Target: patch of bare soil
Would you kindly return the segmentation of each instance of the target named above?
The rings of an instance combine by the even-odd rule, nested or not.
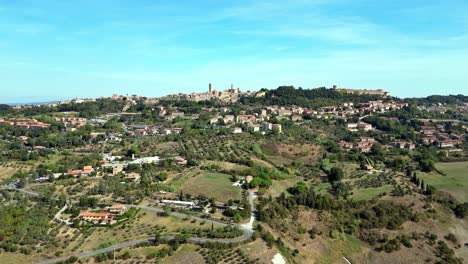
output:
[[[300,161],[307,165],[316,163],[320,158],[320,147],[312,144],[297,145],[285,144],[274,144],[271,146],[271,150],[274,155],[281,157],[285,159],[275,159],[275,163],[278,162],[281,164],[284,164],[296,160]]]

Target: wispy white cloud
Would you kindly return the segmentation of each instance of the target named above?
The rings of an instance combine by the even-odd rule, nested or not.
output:
[[[284,23],[276,27],[261,30],[257,29],[252,30],[234,31],[233,34],[245,34],[253,36],[256,35],[284,37],[304,39],[328,41],[332,41],[344,44],[376,44],[378,41],[377,32],[384,30],[381,26],[369,22],[352,20],[348,19],[331,21],[327,18],[322,19],[314,19],[313,21],[291,22]]]

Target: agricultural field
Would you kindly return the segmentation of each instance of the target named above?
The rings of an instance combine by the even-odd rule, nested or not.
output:
[[[373,187],[354,190],[353,189],[353,193],[352,198],[356,200],[369,200],[373,198],[378,196],[378,195],[386,193],[387,194],[393,189],[393,185],[385,185],[381,187]]]
[[[197,264],[204,264],[205,262],[204,258],[197,251],[195,251],[201,249],[197,246],[192,244],[188,244],[181,246],[174,255],[167,258],[164,262],[164,263],[169,264],[190,263]]]
[[[242,251],[246,253],[251,259],[257,259],[259,264],[270,264],[273,257],[279,251],[275,248],[272,248],[268,247],[264,241],[260,240],[256,240],[243,246]]]
[[[0,162],[0,180],[6,179],[13,175],[16,172],[21,170],[25,172],[29,171],[32,167],[31,165],[25,162]]]
[[[197,222],[188,221],[174,217],[168,217],[158,216],[157,213],[141,210],[130,221],[111,227],[92,227],[83,232],[64,226],[60,227],[58,238],[62,245],[66,247],[63,248],[64,255],[75,252],[87,251],[99,248],[104,248],[116,244],[135,239],[139,239],[145,237],[153,237],[158,232],[163,236],[176,234],[180,233],[184,230],[191,233],[191,230],[205,229],[209,227]]]
[[[221,173],[214,173],[205,171],[201,171],[201,172],[194,176],[189,178],[181,185],[180,190],[186,193],[194,195],[198,195],[200,194],[207,195],[210,197],[215,197],[219,201],[226,202],[231,199],[235,200],[240,199],[241,195],[241,188],[237,186],[233,186],[230,175]]]
[[[353,255],[362,255],[362,251],[365,250],[366,245],[355,237],[346,234],[343,238],[339,239],[334,239],[328,238],[323,241],[323,245],[324,247],[320,253],[320,257],[318,257],[315,263],[320,264],[326,264],[341,263],[343,260],[343,256],[348,256],[348,259],[353,263],[360,263],[355,261],[354,261]]]
[[[148,156],[173,156],[178,155],[181,149],[179,143],[175,142],[163,142],[160,138],[156,137],[147,137],[145,138],[137,138],[133,144],[138,145],[140,150],[143,155]]]
[[[214,135],[208,135],[186,138],[184,138],[183,144],[185,149],[193,153],[203,159],[209,160],[230,161],[248,158],[252,155],[251,151],[251,147],[253,144],[252,136],[247,134],[231,134],[222,136]]]
[[[434,186],[438,190],[446,192],[452,195],[461,202],[468,202],[468,162],[454,162],[452,163],[437,163],[436,168],[446,174],[445,176],[440,174],[436,172],[432,172],[428,174],[421,173],[417,175],[419,175],[421,179],[425,181],[425,183]]]
[[[267,155],[267,160],[274,164],[279,164],[277,165],[285,164],[289,164],[293,161],[298,161],[302,162],[307,165],[313,164],[317,163],[320,157],[320,150],[319,146],[314,145],[310,144],[297,145],[289,144],[266,144],[262,146],[262,150],[265,155]]]
[[[219,161],[205,161],[204,164],[205,165],[209,166],[212,165],[218,166],[223,169],[226,170],[239,171],[243,171],[249,169],[249,167],[247,166],[229,162]]]
[[[252,257],[247,255],[244,250],[238,249],[212,249],[202,248],[196,245],[187,244],[182,246],[177,250],[173,256],[171,256],[164,260],[164,263],[171,264],[185,263],[202,264],[209,263],[207,264],[224,263],[236,264],[253,263],[272,263],[270,262],[261,262],[260,259],[252,259]],[[244,246],[248,248],[248,245]]]
[[[288,195],[287,189],[296,185],[301,180],[299,177],[278,181],[279,180],[273,180],[272,186],[269,188],[266,194],[275,197],[279,196],[281,193],[285,192],[286,195]]]
[[[314,191],[319,194],[324,194],[328,193],[328,189],[332,188],[331,187],[331,184],[327,182],[321,182],[323,183],[318,183],[311,185],[314,187]]]

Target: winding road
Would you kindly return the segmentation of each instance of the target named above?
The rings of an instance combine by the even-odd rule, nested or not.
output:
[[[46,260],[37,263],[42,264],[51,264],[66,260],[67,259],[72,256],[79,258],[88,257],[128,247],[134,246],[143,242],[148,242],[153,241],[151,237],[150,237],[129,241],[114,245],[101,249],[79,253],[63,257]],[[239,225],[233,225],[243,232],[243,235],[239,237],[228,239],[207,238],[197,237],[190,237],[187,241],[194,243],[216,242],[225,243],[237,243],[245,241],[251,238],[254,232],[252,224],[254,220],[254,214],[253,212],[249,224]],[[204,222],[223,227],[231,225],[226,223],[220,222],[214,220],[202,218],[177,212],[171,212],[171,216],[183,219],[191,219]],[[128,206],[159,213],[164,212],[163,208],[140,205],[126,205]],[[249,201],[251,204],[251,208],[254,209],[253,199],[255,198],[253,192],[249,190]],[[174,237],[165,237],[163,238],[170,239]]]
[[[16,187],[15,184],[10,184],[1,189],[10,190],[16,190],[16,191],[24,193],[29,195],[36,196],[36,197],[39,196],[39,193],[31,191],[29,191]]]
[[[61,215],[68,207],[67,203],[61,210],[56,213],[56,215],[55,215],[53,220],[54,220],[61,223],[65,223],[67,225],[71,225],[72,223],[71,221],[67,220],[61,219]]]

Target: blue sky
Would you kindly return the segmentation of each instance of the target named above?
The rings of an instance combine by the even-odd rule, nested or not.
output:
[[[136,1],[102,0],[71,1],[57,0],[0,0],[0,103],[42,101],[78,97],[108,96],[114,93],[156,96],[179,92],[205,91],[210,81],[218,88],[226,88],[232,83],[245,91],[288,85],[307,88],[336,85],[349,88],[386,89],[394,95],[404,97],[468,92],[468,0],[413,0],[409,1],[397,0],[293,0],[289,1],[243,0],[229,1],[219,0],[177,1],[143,0]]]

